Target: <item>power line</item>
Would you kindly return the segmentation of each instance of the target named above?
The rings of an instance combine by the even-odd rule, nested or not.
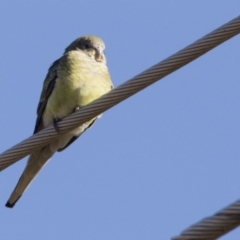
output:
[[[35,149],[46,145],[55,138],[56,138],[70,131],[89,120],[114,106],[120,102],[135,94],[145,88],[192,61],[209,51],[215,47],[231,38],[239,33],[240,33],[240,16],[222,26],[173,55],[141,73],[113,90],[67,117],[58,123],[59,133],[56,132],[53,126],[48,127],[11,148],[0,154],[0,171],[28,155]]]
[[[223,209],[212,216],[205,218],[199,222],[191,226],[187,229],[182,232],[179,236],[172,238],[172,240],[211,240],[218,238],[237,227],[240,223],[240,200],[239,200],[234,203]]]

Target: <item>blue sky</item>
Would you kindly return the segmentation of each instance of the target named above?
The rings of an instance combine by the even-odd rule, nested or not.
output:
[[[240,99],[239,36],[236,36],[203,56],[106,112],[96,124],[64,152],[56,154],[39,175],[12,210],[3,207],[18,180],[26,163],[26,158],[0,173],[0,202],[1,238],[6,240],[17,239],[83,239],[87,240],[126,239],[168,239],[177,235],[188,226],[234,202],[240,197],[240,116],[239,105]],[[2,104],[1,125],[1,152],[31,135],[35,124],[37,106],[44,78],[51,63],[62,55],[65,47],[78,36],[89,34],[98,35],[104,39],[109,70],[115,86],[119,85],[142,71],[172,54],[239,15],[240,2],[236,0],[224,1],[156,1],[79,1],[75,0],[61,1],[9,1],[2,2],[0,11],[1,51],[1,89],[0,100]],[[221,239],[240,239],[240,230],[236,229]]]

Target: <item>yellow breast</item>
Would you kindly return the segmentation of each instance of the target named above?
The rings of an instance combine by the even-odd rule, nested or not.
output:
[[[107,67],[104,63],[95,61],[94,59],[90,58],[84,53],[80,51],[71,51],[61,59],[57,73],[58,77],[53,91],[48,101],[46,108],[46,112],[51,113],[54,117],[63,118],[72,113],[76,106],[80,107],[86,105],[111,90],[112,85]]]

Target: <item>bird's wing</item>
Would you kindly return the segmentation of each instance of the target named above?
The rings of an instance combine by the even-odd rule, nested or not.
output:
[[[56,82],[57,76],[57,70],[60,60],[61,59],[58,59],[52,64],[48,71],[48,73],[44,81],[43,86],[42,92],[41,94],[39,103],[37,109],[37,117],[35,126],[34,130],[34,134],[36,133],[43,128],[42,123],[42,119],[43,113],[47,104],[49,98],[54,88]]]

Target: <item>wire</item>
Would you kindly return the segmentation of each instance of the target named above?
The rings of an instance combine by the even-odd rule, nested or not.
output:
[[[240,222],[240,200],[239,200],[234,203],[223,209],[212,216],[206,218],[195,224],[191,226],[187,229],[182,232],[179,236],[172,238],[172,240],[197,240],[195,239],[202,240],[211,240],[220,237],[238,226],[239,226]]]
[[[0,154],[0,171],[4,169],[22,158],[30,154],[35,149],[46,145],[55,138],[56,138],[70,131],[89,120],[114,106],[115,105],[140,91],[150,85],[192,61],[232,37],[240,33],[240,15],[238,17],[227,23],[190,45],[150,68],[138,75],[96,100],[67,117],[58,123],[59,133],[56,132],[53,126],[48,127],[11,148]]]

